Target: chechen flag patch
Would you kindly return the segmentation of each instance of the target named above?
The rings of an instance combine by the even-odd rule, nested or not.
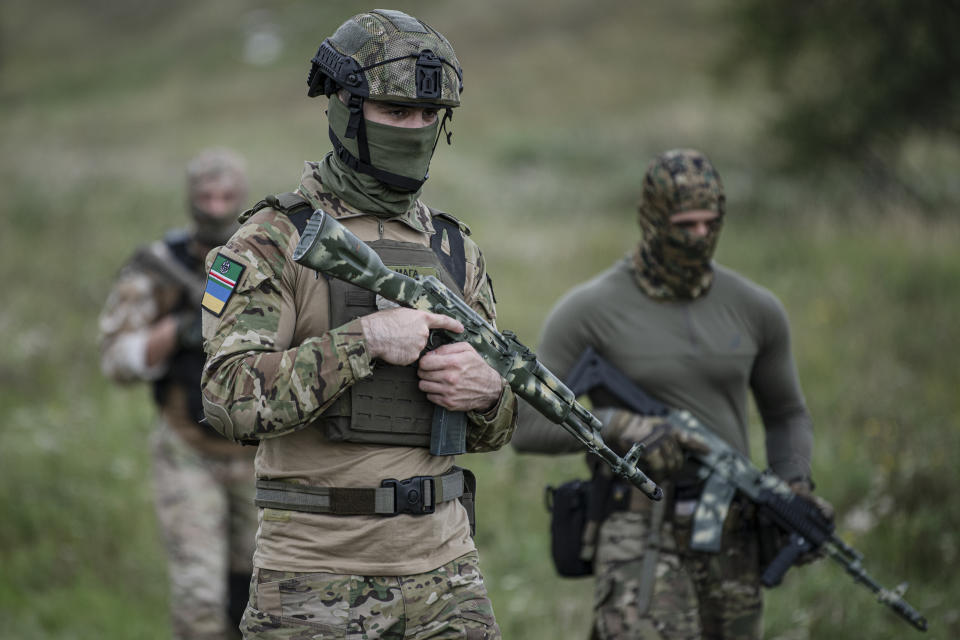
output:
[[[226,304],[232,295],[237,284],[244,270],[245,266],[225,256],[221,253],[218,253],[209,271],[205,290],[202,301],[202,307],[217,316],[221,315]]]

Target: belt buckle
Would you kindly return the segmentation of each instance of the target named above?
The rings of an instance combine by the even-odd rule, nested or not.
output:
[[[435,513],[435,494],[433,490],[433,478],[429,476],[417,476],[406,480],[386,479],[381,482],[381,487],[394,487],[394,513],[390,516],[406,513],[414,515],[425,515]],[[423,499],[428,490],[430,495],[430,504],[426,504]],[[430,483],[429,487],[425,486],[428,481]]]

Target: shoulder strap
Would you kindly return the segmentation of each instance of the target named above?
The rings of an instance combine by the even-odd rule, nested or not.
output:
[[[313,212],[312,206],[307,199],[295,192],[286,192],[267,196],[245,212],[239,217],[242,224],[260,210],[269,207],[287,215],[298,231],[302,235],[308,221]]]
[[[469,230],[454,217],[444,212],[430,209],[435,233],[431,236],[430,243],[432,249],[463,292],[466,278],[466,264],[464,244],[464,236],[469,234]],[[442,249],[444,235],[448,238],[449,254]]]

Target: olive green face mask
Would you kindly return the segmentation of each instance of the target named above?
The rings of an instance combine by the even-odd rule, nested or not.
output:
[[[388,216],[401,215],[409,209],[420,195],[422,182],[426,178],[437,139],[439,122],[420,128],[395,127],[365,120],[363,124],[370,156],[368,163],[378,170],[420,182],[415,191],[387,184],[375,177],[350,166],[335,152],[328,155],[321,164],[320,173],[324,186],[354,206],[364,211]],[[347,138],[345,134],[350,116],[349,110],[335,94],[329,100],[327,113],[332,134],[354,158],[360,158],[357,137]]]

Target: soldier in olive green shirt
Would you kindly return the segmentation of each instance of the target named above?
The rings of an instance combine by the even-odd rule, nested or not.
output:
[[[725,211],[723,188],[716,172],[705,156],[693,150],[674,150],[655,158],[645,175],[638,219],[644,235],[637,249],[603,273],[567,293],[547,317],[539,350],[543,364],[563,378],[589,346],[661,402],[690,411],[740,452],[749,456],[747,391],[752,391],[765,427],[767,457],[771,468],[799,491],[809,493],[812,430],[791,352],[788,323],[784,308],[772,293],[712,261]],[[605,439],[622,452],[638,440],[648,445],[640,466],[665,487],[667,498],[654,504],[634,489],[622,510],[611,513],[599,530],[595,561],[596,587],[594,635],[600,638],[760,638],[762,605],[759,579],[756,517],[749,505],[735,500],[725,525],[723,551],[715,557],[687,550],[690,520],[700,488],[694,468],[684,460],[684,442],[662,422],[620,410],[599,410]],[[513,445],[521,452],[561,453],[579,451],[576,441],[524,405]],[[653,584],[643,585],[641,577],[655,507],[664,511],[654,556]]]

